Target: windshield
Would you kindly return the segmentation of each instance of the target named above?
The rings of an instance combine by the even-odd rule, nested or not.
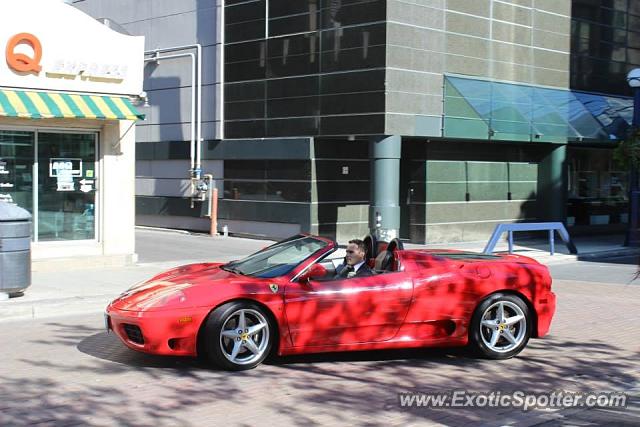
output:
[[[222,268],[226,270],[249,276],[265,278],[271,278],[286,275],[296,267],[314,254],[319,250],[327,246],[328,243],[310,236],[298,236],[298,237],[285,240],[274,245],[268,247],[244,259],[226,264]]]

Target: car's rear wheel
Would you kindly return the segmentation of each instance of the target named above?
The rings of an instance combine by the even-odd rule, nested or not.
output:
[[[206,322],[203,335],[205,353],[209,361],[221,368],[229,370],[246,370],[251,369],[262,363],[269,354],[272,346],[273,328],[265,310],[254,303],[238,301],[225,304],[215,309],[209,316]]]
[[[523,350],[531,335],[532,323],[529,309],[525,303],[520,297],[509,294],[499,293],[491,296],[483,301],[474,312],[470,326],[470,343],[479,355],[493,359],[505,359],[513,357]]]

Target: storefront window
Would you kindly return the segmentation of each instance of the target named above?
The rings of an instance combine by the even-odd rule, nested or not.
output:
[[[86,240],[95,238],[95,209],[96,147],[95,134],[38,133],[38,206],[38,237],[39,241],[58,240]]]
[[[12,131],[4,131],[0,130],[0,201],[14,203],[32,213],[33,211],[33,178],[34,136],[34,132]]]
[[[568,225],[602,225],[627,223],[628,191],[628,173],[617,169],[610,149],[583,149],[573,148],[569,150],[568,163],[569,167],[568,210]]]
[[[85,134],[0,130],[0,200],[16,204],[32,213],[34,224],[34,241],[91,240],[96,238],[96,195],[97,172],[96,133]],[[34,188],[34,173],[38,184]]]

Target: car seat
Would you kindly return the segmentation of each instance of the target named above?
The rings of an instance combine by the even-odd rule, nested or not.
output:
[[[393,257],[393,252],[388,250],[384,250],[379,253],[375,260],[375,264],[374,268],[376,272],[381,273],[392,271]]]

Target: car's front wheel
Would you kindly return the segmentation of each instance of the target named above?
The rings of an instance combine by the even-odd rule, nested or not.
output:
[[[238,301],[225,304],[212,311],[207,320],[204,329],[204,347],[207,358],[214,364],[221,368],[229,370],[245,370],[252,369],[265,360],[269,354],[272,346],[273,329],[268,315],[263,308],[253,303]]]
[[[532,323],[529,309],[523,300],[517,296],[509,294],[497,293],[486,299],[479,305],[474,313],[470,326],[470,343],[481,356],[493,359],[506,359],[517,355],[526,345],[531,335]]]

